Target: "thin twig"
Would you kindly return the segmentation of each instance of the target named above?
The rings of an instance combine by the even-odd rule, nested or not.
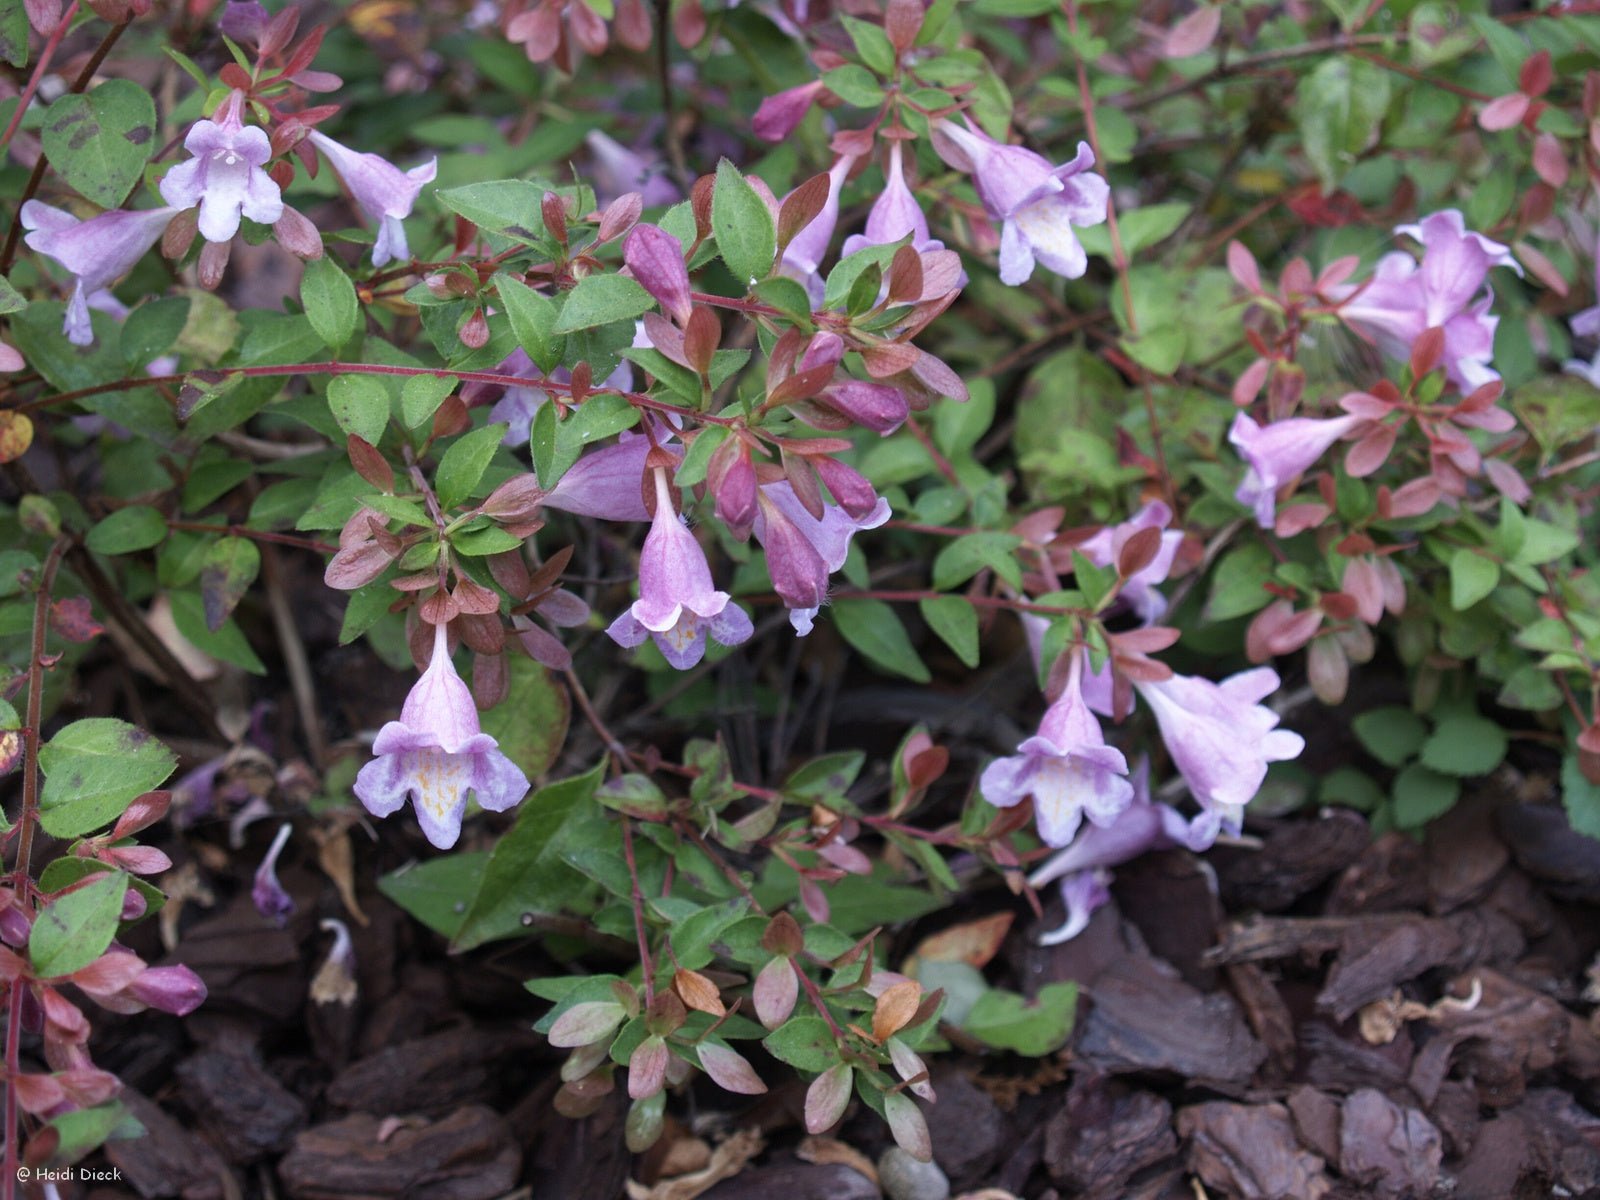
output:
[[[686,197],[691,192],[693,177],[689,170],[680,132],[677,127],[675,99],[670,76],[670,38],[671,0],[656,0],[656,66],[665,126],[668,157],[679,188]]]
[[[281,563],[275,548],[271,544],[261,546],[261,573],[268,606],[288,673],[296,708],[314,764],[320,770],[328,764],[328,744],[316,698],[315,685],[306,651],[298,630],[291,604],[283,583]]]

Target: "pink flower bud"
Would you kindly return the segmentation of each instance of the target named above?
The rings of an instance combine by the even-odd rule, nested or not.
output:
[[[812,456],[810,461],[840,507],[851,517],[857,520],[863,519],[876,508],[879,498],[869,481],[854,469],[828,456]]]
[[[777,143],[787,138],[804,118],[824,86],[820,79],[764,98],[752,121],[752,130],[761,140]]]
[[[905,396],[898,388],[888,385],[850,379],[833,385],[822,393],[818,400],[856,423],[885,436],[899,428],[909,415],[909,407]]]
[[[681,327],[687,323],[691,314],[690,283],[683,257],[682,247],[677,238],[654,224],[638,224],[630,231],[624,242],[623,252],[625,262],[634,277]]]
[[[206,985],[195,972],[183,965],[149,968],[125,989],[129,996],[150,1007],[179,1016],[184,1016],[198,1008],[207,998]]]
[[[741,540],[747,538],[757,514],[757,479],[748,446],[738,437],[730,437],[712,454],[707,471],[707,484],[716,500],[715,514]]]

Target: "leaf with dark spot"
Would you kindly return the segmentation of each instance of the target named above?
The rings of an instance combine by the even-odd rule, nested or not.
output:
[[[128,80],[110,79],[85,94],[64,94],[50,106],[43,129],[43,146],[52,166],[83,196],[107,208],[120,207],[140,177],[151,154],[156,117],[153,101],[144,88]]]
[[[200,582],[206,625],[213,633],[218,632],[256,577],[260,564],[260,551],[250,539],[238,537],[225,537],[218,540],[204,555],[200,575]]]

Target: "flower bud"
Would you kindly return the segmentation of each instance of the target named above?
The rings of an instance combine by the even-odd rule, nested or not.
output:
[[[186,965],[175,965],[147,969],[125,989],[128,995],[149,1007],[178,1016],[185,1016],[200,1006],[207,998],[207,990],[203,981]]]
[[[903,393],[897,387],[851,379],[830,387],[819,398],[823,403],[857,423],[882,435],[887,435],[900,427],[909,415],[909,406]]]
[[[758,138],[770,142],[780,142],[789,136],[804,118],[825,86],[818,80],[768,96],[762,101],[752,121],[752,128]]]
[[[649,224],[638,224],[630,231],[624,243],[624,261],[637,281],[681,327],[687,323],[691,314],[690,284],[683,258],[682,246],[674,236],[657,226]]]
[[[854,469],[828,456],[810,456],[809,460],[839,505],[850,517],[860,520],[867,516],[877,505],[878,497],[870,482]]]
[[[749,449],[740,437],[727,438],[712,454],[707,469],[707,484],[716,500],[715,515],[741,540],[747,538],[757,513],[757,480]]]

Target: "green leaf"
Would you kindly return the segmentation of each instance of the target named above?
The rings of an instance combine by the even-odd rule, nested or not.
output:
[[[212,544],[203,557],[200,573],[200,584],[207,628],[214,633],[219,631],[256,577],[260,566],[260,551],[254,542],[245,537],[223,537]]]
[[[1600,421],[1600,391],[1584,380],[1571,375],[1549,375],[1516,387],[1511,406],[1520,420],[1539,443],[1545,463],[1566,446],[1591,436]]]
[[[1508,739],[1504,730],[1496,723],[1480,716],[1469,715],[1447,718],[1442,720],[1422,747],[1420,761],[1425,766],[1448,775],[1475,776],[1487,774],[1500,764],[1508,748]]]
[[[990,428],[995,414],[995,394],[992,382],[986,379],[974,379],[969,386],[969,398],[963,401],[946,398],[939,400],[934,409],[934,439],[936,447],[949,458],[956,459],[970,451]]]
[[[978,616],[974,606],[965,598],[958,596],[939,596],[922,599],[919,603],[919,608],[924,619],[967,667],[975,668],[979,662]]]
[[[339,633],[338,644],[342,646],[350,643],[373,627],[386,614],[396,595],[394,590],[385,579],[381,578],[350,593]]]
[[[678,966],[691,970],[699,970],[709,964],[714,956],[713,945],[726,930],[742,918],[749,911],[749,901],[741,895],[700,910],[673,925],[670,938]]]
[[[839,600],[833,607],[835,623],[846,641],[880,669],[923,683],[931,681],[931,674],[914,649],[899,618],[887,603],[874,599]]]
[[[497,274],[493,281],[503,303],[518,343],[542,372],[548,374],[560,364],[563,341],[554,331],[561,310],[555,301],[538,293],[521,281],[505,274]]]
[[[847,64],[825,72],[822,77],[825,87],[846,104],[860,108],[872,108],[881,104],[884,98],[883,89],[872,73],[859,65]]]
[[[202,651],[251,673],[263,676],[267,674],[266,668],[238,625],[230,617],[214,632],[206,625],[204,603],[197,590],[181,589],[170,592],[173,620],[180,633]]]
[[[85,539],[90,550],[103,555],[119,555],[147,549],[160,543],[167,535],[167,521],[158,510],[146,505],[136,505],[116,510],[91,528]]]
[[[1327,192],[1332,192],[1356,157],[1376,141],[1383,118],[1388,112],[1391,87],[1388,74],[1381,68],[1351,55],[1327,58],[1298,84],[1295,107],[1303,149]]]
[[[487,231],[504,235],[529,245],[537,245],[550,241],[542,223],[541,208],[544,195],[554,189],[531,181],[509,179],[488,181],[438,191],[434,194],[444,206]]]
[[[1563,803],[1573,830],[1592,838],[1600,839],[1600,784],[1593,783],[1583,775],[1577,753],[1569,753],[1563,760],[1560,779]]]
[[[13,67],[19,68],[27,64],[29,49],[29,24],[23,0],[0,0],[0,58]]]
[[[546,786],[520,803],[514,827],[497,842],[461,926],[452,939],[452,951],[461,952],[495,939],[522,934],[524,913],[557,913],[588,889],[582,876],[560,858],[564,848],[596,844],[607,822],[593,798],[606,766],[603,760],[586,774]]]
[[[450,854],[413,863],[379,878],[378,887],[381,893],[427,927],[447,938],[454,938],[462,928],[469,899],[477,893],[490,856],[489,851],[473,851]]]
[[[897,56],[893,46],[882,27],[844,14],[840,19],[850,36],[858,54],[866,65],[881,76],[893,74]]]
[[[1396,826],[1401,829],[1417,829],[1448,811],[1455,804],[1460,792],[1460,782],[1414,762],[1398,774],[1393,782],[1394,818]]]
[[[980,996],[967,1014],[962,1026],[965,1032],[992,1047],[1039,1058],[1061,1048],[1071,1035],[1076,1012],[1077,984],[1067,982],[1046,984],[1031,1002],[1016,993],[1001,989],[991,989]]]
[[[192,303],[188,297],[178,296],[148,301],[132,311],[122,326],[119,349],[125,364],[140,368],[163,355],[176,343],[188,319]]]
[[[37,978],[52,979],[68,975],[97,960],[110,945],[119,925],[128,881],[126,873],[118,871],[107,873],[53,900],[35,919],[28,941],[28,954]]]
[[[144,1136],[146,1130],[119,1100],[100,1105],[61,1113],[49,1119],[48,1126],[56,1132],[55,1149],[49,1160],[53,1167],[62,1167],[76,1162],[110,1140],[130,1140]]]
[[[585,277],[568,293],[551,333],[565,334],[633,319],[651,308],[654,302],[649,293],[633,279],[621,275],[599,274]]]
[[[696,434],[675,475],[675,484],[682,489],[692,487],[704,481],[712,452],[730,436],[727,427],[714,425],[705,428]]]
[[[408,378],[401,389],[401,418],[407,429],[416,429],[432,418],[439,407],[460,383],[455,376],[417,375]]]
[[[1457,611],[1468,609],[1491,593],[1499,581],[1501,569],[1497,563],[1469,548],[1459,547],[1452,554],[1449,565],[1451,607]]]
[[[83,94],[64,94],[51,105],[43,120],[42,142],[50,164],[77,192],[105,208],[119,208],[139,179],[155,147],[156,115],[154,102],[144,88],[129,80],[111,79]]]
[[[356,331],[359,315],[359,304],[353,283],[330,254],[305,264],[300,293],[306,316],[313,329],[330,350],[337,351],[347,343]]]
[[[532,780],[549,770],[564,744],[570,715],[570,703],[567,691],[557,683],[550,669],[521,654],[508,654],[507,658],[508,688],[505,699],[480,716],[481,729],[495,738],[501,750]]]
[[[1383,791],[1369,775],[1353,767],[1342,766],[1335,769],[1322,778],[1316,801],[1320,805],[1340,805],[1364,812],[1374,812],[1384,800]]]
[[[443,454],[435,474],[435,484],[440,505],[446,510],[452,509],[464,502],[478,486],[507,429],[505,424],[497,423],[473,430],[456,439]]]
[[[766,277],[771,270],[776,251],[776,227],[771,213],[766,204],[735,166],[725,157],[718,163],[712,201],[712,225],[719,253],[739,286],[746,289]]]
[[[965,582],[981,570],[988,568],[1014,588],[1021,589],[1021,571],[1013,552],[1022,542],[1022,538],[1014,534],[995,532],[981,532],[962,536],[947,544],[935,558],[932,569],[933,586],[940,591],[948,590]]]
[[[1130,259],[1140,251],[1162,242],[1179,228],[1192,210],[1192,205],[1186,202],[1168,202],[1153,205],[1118,214],[1118,226],[1124,252]],[[1113,262],[1113,254],[1106,226],[1101,225],[1075,231],[1086,252]]]
[[[785,780],[782,791],[797,801],[825,801],[830,798],[843,796],[859,775],[866,757],[862,751],[842,751],[811,760],[795,770]]]
[[[1427,738],[1427,728],[1423,721],[1408,709],[1395,706],[1388,706],[1363,712],[1354,718],[1351,728],[1364,749],[1374,758],[1388,767],[1398,767],[1417,755]]]
[[[838,1061],[838,1047],[826,1023],[819,1017],[803,1015],[794,1017],[766,1036],[762,1041],[763,1047],[776,1058],[799,1070],[813,1072],[825,1070]]]
[[[558,480],[577,460],[585,449],[602,442],[638,422],[639,412],[624,398],[614,394],[603,393],[590,396],[574,411],[556,425],[554,435],[553,478]]]
[[[1528,518],[1521,522],[1522,535],[1519,546],[1511,556],[1515,563],[1530,566],[1542,565],[1563,557],[1577,548],[1580,543],[1580,538],[1577,532],[1543,520]]]
[[[347,374],[335,377],[328,383],[327,396],[330,412],[343,433],[354,435],[375,446],[380,442],[392,414],[388,388],[375,375]]]

